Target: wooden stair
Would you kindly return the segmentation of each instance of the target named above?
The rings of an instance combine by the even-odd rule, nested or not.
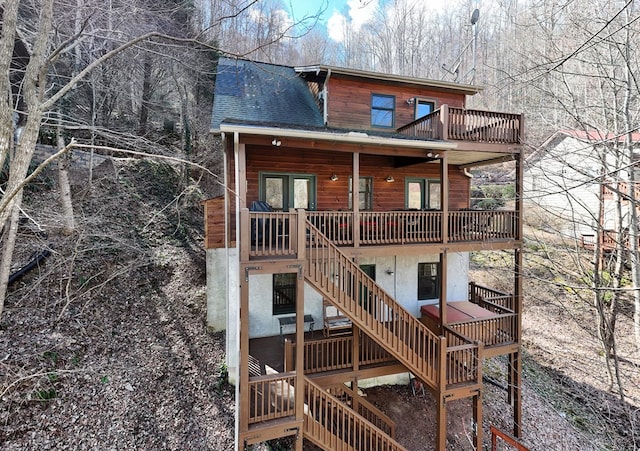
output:
[[[398,303],[369,277],[319,230],[307,219],[306,224],[307,247],[305,255],[305,280],[334,305],[362,331],[382,346],[412,373],[435,392],[442,393],[456,386],[479,387],[481,383],[480,357],[477,344],[460,342],[461,336],[439,336],[435,334]]]
[[[305,410],[303,430],[304,437],[322,449],[339,450],[366,450],[407,451],[404,447],[398,443],[387,433],[357,413],[335,396],[329,393],[321,387],[305,377]]]

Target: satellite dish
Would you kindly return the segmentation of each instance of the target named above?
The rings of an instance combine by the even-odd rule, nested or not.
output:
[[[473,12],[470,20],[472,25],[474,25],[478,22],[479,18],[479,9],[476,8]]]

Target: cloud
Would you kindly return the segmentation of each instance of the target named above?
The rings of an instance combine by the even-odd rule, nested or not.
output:
[[[348,12],[348,18],[343,14],[335,10],[327,22],[327,30],[330,38],[337,42],[344,42],[346,31],[350,29],[355,32],[359,31],[363,26],[372,20],[378,6],[379,0],[347,0]]]
[[[327,32],[329,37],[336,42],[343,42],[345,38],[345,33],[347,25],[347,20],[345,16],[335,10],[332,15],[327,22]]]
[[[373,17],[378,6],[378,0],[348,0],[347,4],[349,8],[349,14],[351,21],[351,25],[354,29],[354,31],[359,31],[362,26],[370,22]]]

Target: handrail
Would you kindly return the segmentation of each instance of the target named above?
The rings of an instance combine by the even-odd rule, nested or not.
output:
[[[353,368],[353,335],[325,338],[313,340],[305,340],[303,344],[304,368],[305,375]],[[391,355],[366,335],[360,338],[359,361],[360,367],[377,364],[392,363],[397,361]],[[296,367],[295,356],[296,343],[285,339],[285,371],[294,371]]]
[[[304,212],[313,225],[334,244],[339,246],[424,244],[444,242],[442,222],[448,219],[448,233],[445,241],[454,242],[505,240],[516,240],[518,215],[515,211],[465,210],[463,211],[450,211],[446,219],[441,211],[409,211],[361,212],[319,211]],[[299,247],[297,226],[303,211],[297,212],[251,212],[247,209],[241,209],[241,231],[240,250],[242,260],[278,257],[296,257],[300,251]],[[354,227],[359,227],[359,243],[354,242]]]
[[[465,109],[443,105],[441,108],[427,115],[397,129],[397,132],[425,139],[450,140],[493,143],[500,144],[519,144],[522,139],[521,133],[522,115],[489,111]]]
[[[395,439],[395,430],[396,426],[394,421],[374,405],[343,384],[336,385],[328,390],[331,394],[345,402],[343,398],[347,397],[346,403],[354,408],[358,414],[382,430],[391,437]]]
[[[305,410],[303,431],[306,438],[324,449],[339,449],[399,451],[406,449],[382,430],[359,415],[338,399],[305,377]]]
[[[288,372],[252,377],[249,380],[248,390],[249,396],[249,424],[261,422],[295,415],[295,398],[294,393],[295,373]]]
[[[342,252],[307,219],[306,232],[309,246],[306,253],[305,278],[320,293],[351,319],[355,325],[377,342],[426,384],[435,389],[442,383],[447,376],[443,369],[441,357],[446,351],[446,339],[435,334],[399,304]],[[456,382],[461,382],[457,377]]]
[[[479,285],[474,282],[469,282],[469,301],[494,312],[501,313],[514,313],[516,309],[515,300],[513,294],[493,289]],[[496,306],[502,308],[502,311],[497,311]]]

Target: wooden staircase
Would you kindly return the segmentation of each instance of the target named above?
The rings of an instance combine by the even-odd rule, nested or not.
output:
[[[306,224],[307,248],[305,255],[306,261],[304,274],[306,281],[331,302],[363,332],[377,342],[436,394],[465,385],[470,390],[477,390],[481,385],[479,346],[450,330],[445,330],[445,336],[438,336],[405,309],[369,277],[319,230],[307,219]]]
[[[391,436],[356,412],[335,396],[329,393],[321,387],[305,377],[305,410],[303,431],[304,437],[322,449],[339,450],[372,450],[401,451],[406,449],[394,440]]]

